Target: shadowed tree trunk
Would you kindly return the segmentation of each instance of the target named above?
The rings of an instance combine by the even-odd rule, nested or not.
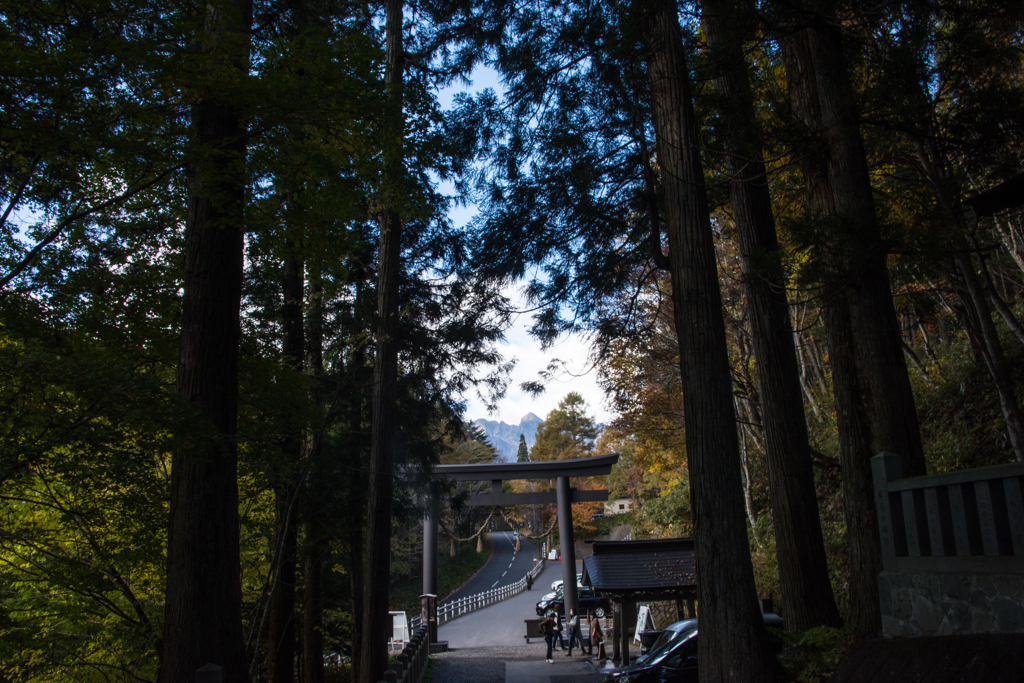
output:
[[[839,626],[840,620],[830,583],[820,523],[798,365],[789,314],[786,285],[759,136],[743,48],[743,35],[755,21],[751,8],[728,0],[704,0],[704,24],[715,75],[714,81],[719,100],[716,109],[721,120],[730,182],[730,192],[742,260],[745,289],[754,345],[770,490],[770,498],[786,629],[801,631],[820,625]]]
[[[697,143],[697,127],[691,99],[688,69],[674,0],[640,5],[649,52],[648,64],[658,160],[662,171],[665,213],[680,359],[701,613],[700,681],[774,681],[773,662],[757,603],[744,514],[739,451],[722,306],[704,178]]]
[[[382,200],[383,209],[380,218],[378,285],[378,301],[372,413],[363,606],[358,683],[378,683],[387,667],[387,642],[390,619],[388,614],[394,465],[394,445],[397,363],[398,305],[402,224],[397,210],[401,195],[403,169],[402,148],[403,129],[402,88],[404,62],[402,33],[403,7],[401,0],[386,0],[386,83],[389,89],[385,139]]]
[[[825,280],[820,287],[820,302],[828,346],[842,466],[850,575],[850,591],[846,618],[859,634],[871,634],[881,619],[877,598],[877,574],[882,568],[870,475],[858,470],[858,463],[868,461],[872,454],[866,408],[855,361],[855,337],[850,316],[845,278],[831,243],[825,243],[816,256],[816,265],[823,270]],[[786,69],[790,103],[794,114],[813,135],[819,131],[820,111],[806,30],[779,38]],[[807,196],[807,210],[813,219],[827,225],[835,209],[828,172],[826,150],[820,139],[811,138],[799,149]]]
[[[302,634],[303,656],[302,683],[325,683],[324,657],[323,623],[323,562],[329,548],[324,530],[325,521],[321,516],[322,503],[320,493],[318,471],[323,466],[320,459],[321,441],[319,434],[309,434],[306,441],[310,475],[306,480],[305,487],[308,493],[305,497],[307,507],[304,515],[305,545],[303,576],[303,629]],[[307,367],[314,380],[314,403],[322,409],[324,405],[324,393],[320,383],[323,378],[323,313],[322,290],[319,270],[314,264],[310,270],[311,295],[307,320],[308,337],[307,350]]]
[[[856,336],[857,364],[867,396],[872,453],[890,451],[901,455],[905,476],[914,476],[926,473],[917,415],[889,281],[886,259],[887,254],[875,213],[866,155],[859,129],[859,118],[839,31],[834,23],[824,21],[816,24],[808,33],[820,104],[823,138],[828,150],[828,168],[837,218],[833,228],[838,229],[844,267],[849,277],[850,314]]]
[[[280,465],[275,494],[275,544],[277,559],[271,602],[269,631],[268,670],[272,683],[292,683],[295,679],[296,629],[297,523],[297,477],[304,450],[304,434],[298,433],[287,438],[282,449],[285,461]],[[295,242],[287,240],[283,289],[283,340],[282,349],[286,367],[293,372],[302,372],[305,351],[303,310],[304,288],[304,261]]]
[[[210,662],[223,668],[225,683],[241,683],[250,680],[242,634],[236,432],[238,392],[239,315],[243,267],[243,237],[246,178],[246,133],[242,110],[228,102],[210,96],[192,104],[191,134],[199,150],[188,168],[189,185],[185,253],[185,272],[177,388],[183,400],[197,407],[206,428],[177,436],[172,461],[166,600],[159,683],[189,683],[197,669]],[[248,1],[201,6],[206,10],[203,45],[214,65],[244,76],[248,67],[249,32],[252,10]]]
[[[808,28],[797,27],[779,35],[793,115],[805,125],[809,135],[799,152],[807,190],[808,214],[817,225],[815,261],[822,274],[821,305],[827,334],[842,462],[851,582],[848,619],[860,636],[876,633],[881,625],[876,578],[882,567],[870,463],[870,457],[884,450],[902,454],[904,469],[910,476],[925,472],[917,417],[886,269],[886,254],[874,211],[865,153],[862,144],[854,98],[837,29],[821,20]]]

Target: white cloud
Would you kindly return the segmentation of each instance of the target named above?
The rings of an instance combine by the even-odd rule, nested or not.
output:
[[[506,333],[506,343],[500,347],[504,357],[518,360],[505,398],[498,402],[498,412],[488,415],[484,403],[474,396],[465,397],[467,404],[466,418],[471,419],[486,418],[517,424],[524,414],[531,412],[543,418],[571,391],[579,392],[588,403],[590,412],[598,422],[608,423],[613,415],[604,405],[603,394],[597,384],[596,371],[588,364],[589,346],[583,335],[567,335],[547,351],[542,351],[539,342],[531,337],[527,331],[531,321],[531,313],[520,314]],[[504,93],[504,87],[497,72],[488,67],[477,67],[470,76],[470,84],[457,83],[438,92],[439,101],[443,108],[449,108],[456,93],[461,91],[476,94],[486,88],[492,88],[500,95]],[[541,395],[534,397],[521,390],[519,386],[523,382],[539,380],[539,375],[555,357],[564,363],[564,371],[557,373]],[[455,226],[462,226],[477,214],[476,206],[460,206],[450,210],[449,216]],[[506,293],[520,311],[526,308],[517,287]],[[453,187],[443,183],[439,185],[442,191],[453,191]]]
[[[515,357],[518,361],[511,377],[511,383],[505,398],[498,402],[498,413],[488,415],[483,403],[474,396],[468,396],[466,417],[470,420],[484,418],[517,424],[524,414],[531,412],[543,418],[572,390],[584,397],[597,422],[609,423],[613,415],[604,404],[604,395],[597,383],[597,371],[588,363],[589,345],[583,335],[566,335],[550,349],[542,350],[540,342],[530,336],[528,329],[531,323],[531,314],[523,313],[518,316],[506,334],[506,343],[500,347],[506,358]],[[564,371],[558,372],[542,394],[534,398],[519,387],[522,382],[539,380],[539,374],[556,358],[563,362]],[[525,305],[518,290],[505,292],[521,311]]]

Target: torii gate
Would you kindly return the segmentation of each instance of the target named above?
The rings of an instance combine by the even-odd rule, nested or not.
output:
[[[471,496],[465,504],[471,506],[503,506],[556,503],[561,549],[563,587],[566,615],[569,608],[579,609],[576,576],[571,503],[608,501],[608,490],[578,490],[570,487],[570,477],[588,477],[608,475],[619,457],[617,453],[593,457],[541,462],[447,465],[437,466],[434,471],[452,481],[492,481],[492,493]],[[437,642],[437,562],[438,500],[431,503],[424,521],[423,592],[422,602],[424,622],[428,625],[430,643]],[[503,493],[502,481],[556,478],[556,490],[536,493]]]

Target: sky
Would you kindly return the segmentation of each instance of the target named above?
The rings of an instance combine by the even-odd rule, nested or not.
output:
[[[466,396],[467,405],[466,418],[473,420],[482,418],[517,424],[524,415],[531,412],[542,418],[555,409],[564,396],[572,391],[581,394],[587,402],[590,413],[598,423],[608,423],[614,415],[605,407],[603,393],[597,385],[597,372],[587,363],[589,345],[582,335],[569,335],[562,338],[550,349],[542,351],[539,341],[532,338],[527,330],[531,322],[531,314],[525,313],[516,317],[512,326],[506,332],[506,341],[500,348],[506,359],[516,358],[517,362],[505,398],[498,402],[498,412],[488,414],[483,403],[474,396]],[[497,73],[486,67],[479,67],[471,74],[471,84],[457,84],[440,92],[439,100],[443,108],[450,108],[453,96],[459,92],[477,93],[489,87],[501,94],[503,88]],[[548,384],[543,394],[534,397],[521,390],[519,386],[522,382],[539,380],[538,375],[555,358],[564,362],[565,371]],[[453,208],[449,215],[455,226],[464,225],[477,214],[477,208],[471,206]],[[527,309],[520,291],[525,283],[521,282],[505,293],[516,305],[518,310]]]
[[[531,315],[527,313],[518,316],[510,329],[506,331],[506,342],[499,348],[506,358],[515,357],[517,361],[506,396],[498,404],[498,412],[488,415],[482,402],[471,396],[465,397],[468,405],[466,417],[471,420],[483,418],[517,424],[524,415],[531,412],[542,418],[547,416],[569,392],[574,391],[582,395],[588,404],[588,412],[599,423],[608,423],[614,415],[604,406],[604,395],[597,383],[597,372],[587,362],[589,345],[582,335],[568,335],[562,338],[552,347],[542,352],[539,341],[531,337],[527,329],[531,322]],[[522,382],[539,380],[538,373],[544,370],[554,357],[564,362],[566,370],[549,383],[541,395],[534,397],[521,390],[519,386]],[[520,310],[525,307],[518,296]]]

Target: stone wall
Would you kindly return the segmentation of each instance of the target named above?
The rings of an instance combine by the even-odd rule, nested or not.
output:
[[[885,571],[879,575],[879,589],[884,634],[886,638],[987,633],[1024,633],[1024,574],[1011,574],[914,573]]]

